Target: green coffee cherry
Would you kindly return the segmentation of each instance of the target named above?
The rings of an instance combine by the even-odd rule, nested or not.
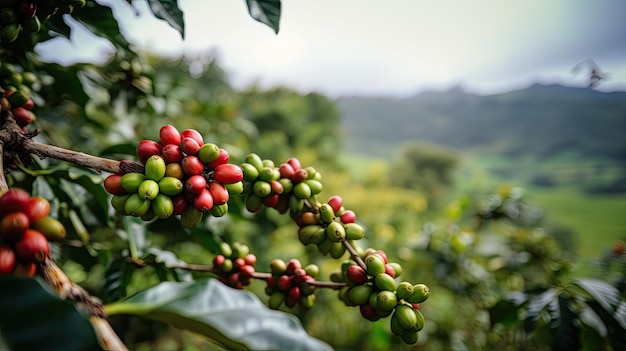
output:
[[[156,198],[159,193],[159,186],[157,182],[151,179],[145,179],[139,186],[137,192],[142,198],[148,200],[152,200]]]
[[[277,275],[282,274],[287,270],[287,263],[280,259],[273,259],[270,263],[270,270],[273,275]]]
[[[224,203],[222,204],[216,205],[214,204],[212,208],[209,211],[210,214],[215,217],[221,217],[227,214],[228,212],[228,203]]]
[[[346,247],[344,246],[342,242],[333,242],[329,251],[330,256],[335,259],[339,259],[340,258],[344,255],[346,251]]]
[[[405,304],[400,304],[396,306],[394,314],[396,317],[401,328],[405,330],[410,329],[415,327],[417,323],[417,316],[414,309],[410,306]]]
[[[405,330],[400,336],[403,341],[407,344],[413,344],[417,343],[419,333],[411,330]]]
[[[305,296],[304,297],[303,295],[299,301],[299,305],[304,308],[312,308],[314,305],[315,300],[315,296],[314,294],[310,294]]]
[[[173,177],[165,176],[158,181],[159,193],[161,193],[170,196],[174,196],[180,193],[184,190],[184,185],[180,179]]]
[[[394,313],[391,318],[390,321],[390,325],[392,333],[396,336],[401,336],[402,334],[405,330],[403,327],[401,327],[398,321],[398,316]]]
[[[414,291],[413,289],[413,285],[409,282],[404,281],[404,282],[399,283],[396,288],[396,293],[398,298],[401,299],[406,299],[410,297],[412,295]]]
[[[241,169],[242,167],[244,179],[246,181],[252,182],[256,181],[259,177],[259,170],[253,165],[249,163],[245,163],[240,164]]]
[[[145,165],[145,170],[144,172],[147,178],[158,182],[165,176],[166,168],[166,164],[162,157],[158,155],[153,155],[147,159]]]
[[[125,204],[126,200],[130,197],[130,193],[126,195],[113,195],[111,199],[111,204],[115,211],[119,214],[124,215],[128,215],[125,211]]]
[[[244,186],[242,181],[241,181],[229,184],[224,184],[224,186],[227,190],[229,194],[229,195],[234,196],[242,194],[244,189]]]
[[[204,143],[199,149],[197,153],[197,157],[199,158],[201,162],[205,163],[209,163],[215,160],[219,157],[220,151],[220,147],[212,143]]]
[[[349,288],[347,292],[351,301],[356,305],[360,305],[368,303],[370,296],[374,290],[373,286],[369,284],[365,284],[361,285],[357,285]]]
[[[275,310],[279,309],[285,300],[285,293],[278,291],[277,291],[271,294],[270,298],[267,303],[267,306],[272,309]]]
[[[137,193],[132,193],[126,201],[124,205],[124,211],[129,215],[137,217],[140,217],[146,214],[150,208],[151,201],[143,198]]]
[[[395,294],[391,291],[382,291],[377,294],[377,304],[378,308],[387,311],[387,310],[391,310],[396,307],[397,303],[397,298]]]
[[[324,238],[317,246],[319,252],[324,255],[329,253],[331,250],[334,243],[334,242],[329,240],[326,238]]]
[[[320,271],[320,269],[318,265],[314,264],[308,264],[308,265],[304,267],[305,272],[310,276],[313,278],[315,278],[319,275]]]
[[[151,204],[151,208],[154,216],[160,219],[164,219],[170,217],[173,213],[174,208],[172,200],[169,196],[162,194],[158,194],[154,199]]]
[[[396,289],[396,283],[394,279],[389,275],[385,273],[379,273],[381,274],[377,274],[374,278],[374,283],[377,288],[382,291],[386,290],[389,291],[395,291]]]
[[[347,223],[349,224],[344,224],[344,227],[346,235],[346,239],[351,240],[358,240],[363,238],[365,234],[365,230],[364,229],[361,225],[354,223]]]
[[[425,319],[423,315],[419,310],[413,309],[416,316],[416,323],[414,328],[412,329],[418,331],[422,330],[425,324]]]
[[[247,155],[244,159],[244,162],[253,165],[259,172],[263,169],[264,165],[263,166],[263,161],[260,157],[260,156],[254,153],[252,153]]]
[[[342,224],[338,222],[333,221],[333,222],[329,224],[326,228],[326,237],[330,240],[335,242],[339,242],[345,239],[346,237],[346,233],[344,228]]]
[[[306,199],[310,198],[312,194],[311,189],[307,183],[301,182],[302,183],[295,184],[292,191],[295,196],[299,199]]]
[[[185,227],[190,228],[194,228],[200,224],[203,218],[203,212],[197,210],[192,206],[188,206],[181,215],[181,224]]]
[[[407,302],[414,304],[415,303],[421,303],[428,299],[430,295],[430,291],[428,287],[424,284],[417,284],[413,286],[413,293],[410,297],[406,298]]]
[[[314,194],[319,194],[323,189],[323,185],[320,181],[313,179],[308,179],[304,181],[309,187],[311,189],[311,193]]]
[[[253,193],[248,195],[245,200],[245,206],[248,211],[252,212],[256,212],[261,208],[263,200],[263,198]]]
[[[319,212],[320,218],[323,222],[327,223],[331,223],[334,221],[335,217],[334,212],[331,206],[327,203],[320,205]]]
[[[388,264],[391,266],[394,271],[395,275],[395,277],[399,277],[402,274],[403,270],[400,264],[396,262],[389,262]]]
[[[298,238],[303,245],[307,245],[321,242],[325,236],[325,230],[322,226],[313,224],[314,225],[309,225],[299,228],[298,233]],[[317,233],[320,232],[324,235],[321,240],[319,239],[320,235]]]
[[[127,173],[123,175],[120,181],[121,187],[128,193],[136,193],[140,184],[146,179],[145,175],[140,173],[132,172],[131,173]]]
[[[267,196],[271,194],[271,184],[266,181],[262,180],[258,180],[254,182],[253,187],[253,193],[262,198]]]
[[[364,259],[367,268],[366,270],[369,275],[374,276],[385,272],[386,270],[384,261],[380,255],[373,254],[368,256]]]

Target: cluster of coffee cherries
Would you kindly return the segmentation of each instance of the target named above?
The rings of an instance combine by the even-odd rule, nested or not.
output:
[[[284,303],[286,307],[292,308],[298,305],[305,308],[311,308],[315,301],[315,286],[311,283],[319,273],[319,268],[316,264],[311,264],[304,267],[298,259],[293,258],[286,262],[280,259],[275,259],[270,262],[271,275],[267,280],[267,285],[264,292],[269,296],[268,306],[273,309],[278,309]]]
[[[305,245],[316,245],[319,252],[323,254],[327,254],[336,259],[340,258],[345,254],[346,248],[343,242],[347,240],[350,243],[363,238],[365,234],[365,230],[360,224],[356,223],[356,214],[351,210],[346,210],[343,205],[343,201],[341,197],[333,194],[326,203],[316,204],[316,207],[308,208],[295,220],[299,227],[298,232],[298,237],[301,243]]]
[[[38,4],[33,0],[11,0],[7,1],[3,1],[0,10],[0,40],[4,43],[9,43],[15,41],[22,30],[32,33],[35,33],[39,31],[41,27],[41,21],[37,14]]]
[[[245,204],[247,209],[252,212],[257,212],[262,205],[276,209],[281,213],[289,212],[293,219],[299,217],[305,206],[305,201],[311,199],[322,191],[321,174],[312,167],[303,168],[297,158],[291,158],[277,167],[273,161],[268,159],[262,159],[259,155],[252,153],[247,155],[241,165],[244,175],[244,184]]]
[[[237,289],[241,289],[245,286],[250,285],[252,277],[255,271],[254,265],[257,260],[256,256],[249,252],[249,247],[238,242],[234,242],[230,244],[222,241],[219,248],[221,253],[214,257],[213,264],[215,272],[218,276],[218,280],[229,286]]]
[[[19,188],[11,188],[0,197],[0,275],[14,274],[15,275],[34,276],[37,268],[36,264],[45,260],[50,254],[49,242],[55,242],[64,239],[66,234],[65,227],[58,220],[48,216],[50,211],[50,204],[45,198],[38,196],[32,196],[24,190]]]
[[[404,281],[397,284],[396,279],[402,274],[402,268],[398,263],[388,262],[387,256],[383,250],[367,249],[362,257],[365,268],[353,261],[345,261],[341,270],[331,273],[331,280],[346,282],[346,286],[340,290],[339,297],[347,306],[358,306],[361,314],[367,320],[374,321],[391,316],[391,329],[393,334],[402,338],[405,343],[413,344],[417,342],[419,331],[424,327],[425,319],[419,309],[419,304],[425,301],[431,293],[425,284],[414,284]]]
[[[74,8],[84,7],[86,4],[86,0],[5,0],[0,3],[0,39],[2,43],[9,43],[15,41],[21,32],[32,33],[36,33],[40,31],[41,27],[41,23],[47,21],[52,15],[60,15],[72,13]]]
[[[34,85],[37,81],[35,74],[27,71],[19,72],[14,65],[4,62],[0,62],[0,86],[4,92],[3,97],[6,98],[6,106],[4,102],[2,107],[9,108],[15,120],[19,127],[24,128],[33,122],[36,118],[35,114],[31,111],[35,105],[31,97],[31,92]]]
[[[218,217],[228,213],[228,201],[231,195],[240,194],[243,190],[243,171],[238,165],[230,164],[228,152],[212,143],[205,143],[201,134],[193,128],[179,132],[173,125],[166,125],[160,128],[160,141],[142,140],[137,147],[137,155],[144,168],[144,172],[115,173],[108,176],[104,183],[105,189],[112,195],[111,204],[118,213],[138,217],[148,221],[154,218],[164,219],[174,215],[179,215],[184,226],[192,228],[200,224],[205,213]]]

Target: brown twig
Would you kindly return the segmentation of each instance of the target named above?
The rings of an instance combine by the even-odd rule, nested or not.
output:
[[[342,243],[346,248],[347,250],[358,265],[365,270],[367,270],[367,267],[364,261],[352,246],[347,240],[343,240]]]
[[[223,274],[220,270],[212,266],[193,264],[166,264],[167,268],[180,269],[190,271],[204,272],[216,274],[216,275]],[[324,288],[339,289],[346,285],[346,283],[321,281],[315,280],[309,280],[304,283],[314,286]],[[128,261],[141,267],[150,266],[162,265],[157,262],[146,261],[142,260],[133,260],[129,257]],[[251,277],[255,279],[267,280],[272,276],[271,273],[263,272],[253,272]]]
[[[97,171],[104,171],[112,173],[116,173],[120,172],[120,161],[97,157],[83,153],[54,146],[39,143],[31,139],[24,140],[23,146],[26,151],[36,155],[41,158],[47,157],[69,162],[82,166],[94,169]]]
[[[106,319],[106,315],[101,301],[91,295],[81,287],[72,281],[56,264],[52,259],[48,258],[39,264],[40,271],[43,277],[46,281],[56,292],[61,299],[69,299],[76,302],[77,307],[89,314],[90,321],[96,333],[101,346],[106,350],[127,350],[126,346],[122,342],[115,333]]]

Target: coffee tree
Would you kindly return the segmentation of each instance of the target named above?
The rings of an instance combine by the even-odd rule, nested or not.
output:
[[[0,3],[0,104],[1,112],[0,149],[2,156],[0,179],[0,336],[10,349],[126,349],[109,322],[109,315],[135,315],[199,333],[227,349],[330,349],[328,345],[307,335],[295,316],[283,311],[314,309],[317,294],[334,294],[368,321],[387,320],[391,333],[406,344],[415,344],[426,321],[419,307],[431,295],[427,284],[402,280],[403,268],[382,250],[360,245],[367,231],[338,194],[323,195],[324,181],[321,171],[295,157],[275,161],[254,151],[230,150],[227,145],[219,145],[200,128],[181,128],[169,123],[160,126],[150,138],[139,140],[132,146],[112,148],[98,156],[89,153],[95,140],[85,137],[85,151],[64,147],[64,136],[48,132],[64,123],[79,135],[106,124],[86,110],[103,108],[121,100],[129,109],[157,111],[151,101],[159,92],[152,82],[157,72],[144,71],[136,54],[120,32],[111,8],[93,1],[77,0],[14,0]],[[208,234],[207,224],[229,216],[255,221],[261,211],[272,211],[295,223],[290,239],[337,263],[335,271],[322,272],[318,264],[303,262],[304,256],[287,259],[265,257],[249,243]],[[70,37],[69,20],[76,21],[113,44],[118,52],[105,69],[97,70],[86,64],[68,68],[40,61],[34,47],[56,36]],[[102,294],[94,294],[86,276],[79,285],[64,260],[81,256],[89,269],[105,266]],[[278,32],[280,1],[247,0],[249,15]],[[151,12],[184,35],[184,20],[175,0],[147,1]],[[201,247],[183,260],[175,251],[160,248],[198,241]],[[132,292],[133,271],[140,269],[154,274],[142,288]],[[262,282],[268,308],[254,295],[241,290],[256,281]],[[89,95],[87,87],[105,89],[109,100]],[[221,105],[215,113],[229,117],[227,105]],[[151,237],[152,232],[168,232],[167,238]]]

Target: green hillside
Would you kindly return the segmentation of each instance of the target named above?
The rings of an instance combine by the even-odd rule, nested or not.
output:
[[[618,215],[626,212],[626,92],[605,93],[583,88],[571,88],[555,85],[535,85],[526,89],[489,96],[478,96],[455,89],[445,92],[425,92],[413,97],[400,99],[355,97],[341,98],[336,101],[342,113],[343,149],[350,159],[360,160],[361,169],[366,159],[393,160],[407,144],[421,142],[431,143],[454,151],[461,158],[455,193],[462,193],[493,190],[497,184],[504,182],[527,188],[531,203],[545,209],[549,219],[569,228],[576,233],[579,250],[583,258],[600,256],[602,247],[608,247],[612,241],[626,236],[626,216]]]

